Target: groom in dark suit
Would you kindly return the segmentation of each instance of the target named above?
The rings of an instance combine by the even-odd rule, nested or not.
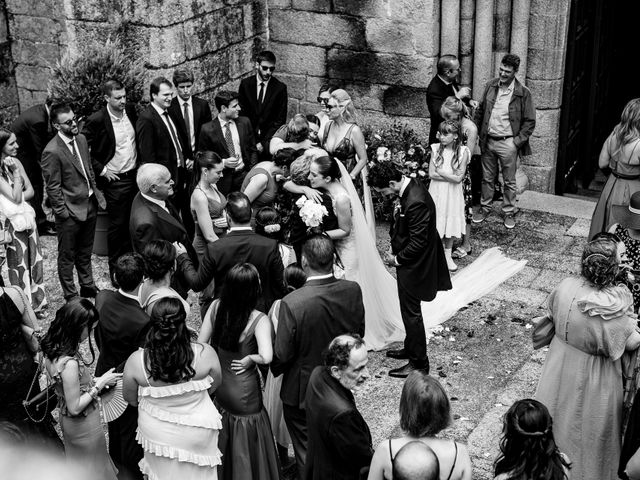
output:
[[[417,180],[406,177],[394,164],[388,162],[374,166],[369,175],[371,185],[386,194],[394,194],[400,197],[394,209],[394,220],[390,229],[391,243],[391,251],[385,255],[385,263],[396,268],[401,313],[406,332],[404,348],[387,351],[387,357],[410,360],[405,366],[389,371],[389,375],[393,377],[405,378],[414,370],[429,370],[425,330],[421,310],[421,301],[430,301],[434,299],[438,291],[451,289],[451,282],[442,244],[436,228],[436,215],[434,202],[424,184]]]

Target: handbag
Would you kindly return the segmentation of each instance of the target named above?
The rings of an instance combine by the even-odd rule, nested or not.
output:
[[[26,398],[22,403],[27,415],[32,422],[39,423],[44,421],[47,415],[55,409],[57,405],[57,395],[55,389],[55,382],[51,382],[47,375],[47,387],[42,391],[34,395],[33,392],[35,386],[44,371],[44,359],[41,358],[27,394]]]

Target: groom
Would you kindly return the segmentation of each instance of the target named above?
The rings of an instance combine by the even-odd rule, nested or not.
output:
[[[422,182],[406,177],[396,165],[389,161],[372,166],[369,176],[369,183],[383,194],[399,196],[394,209],[394,219],[390,230],[391,248],[384,256],[385,263],[396,268],[401,313],[406,332],[404,348],[387,351],[387,356],[396,359],[409,359],[408,363],[402,367],[388,371],[391,377],[406,378],[413,370],[425,370],[429,372],[426,338],[421,310],[421,301],[430,301],[434,299],[438,291],[451,289],[451,282],[442,244],[436,228],[435,205],[427,189]]]

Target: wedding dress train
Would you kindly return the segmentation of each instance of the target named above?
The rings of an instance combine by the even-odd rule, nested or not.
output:
[[[350,235],[346,238],[335,242],[337,250],[344,267],[346,279],[356,281],[362,289],[365,312],[365,341],[369,349],[380,350],[395,342],[404,341],[405,332],[401,316],[396,279],[386,269],[378,252],[375,240],[372,235],[356,190],[350,177],[342,163],[338,162],[342,174],[341,183],[347,191],[351,201],[352,217],[352,226]],[[475,261],[452,277],[452,290],[440,292],[432,302],[422,302],[421,307],[426,332],[449,319],[461,308],[487,294],[500,284],[521,270],[527,262],[509,259],[497,246],[484,251]]]

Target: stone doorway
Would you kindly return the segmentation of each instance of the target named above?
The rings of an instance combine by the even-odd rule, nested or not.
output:
[[[570,9],[561,118],[560,123],[555,192],[560,195],[570,194],[597,198],[606,179],[598,169],[598,158],[603,142],[618,122],[623,108],[630,99],[640,97],[640,82],[633,76],[637,38],[636,20],[640,15],[640,2],[624,2],[612,4],[606,0],[572,0]]]

